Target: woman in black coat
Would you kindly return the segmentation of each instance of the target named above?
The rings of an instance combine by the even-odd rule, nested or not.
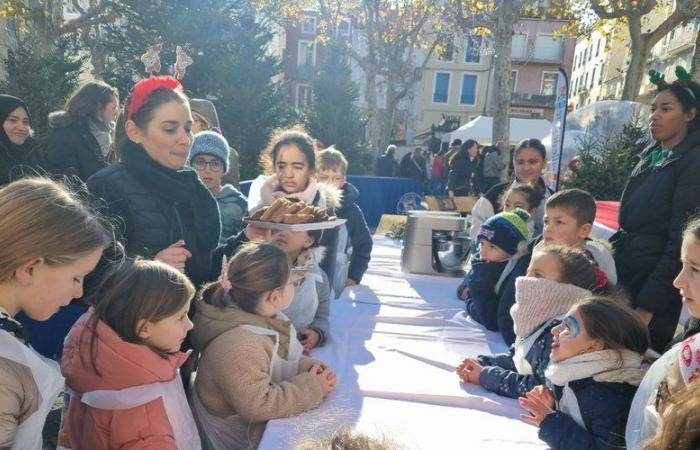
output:
[[[450,197],[459,196],[467,196],[474,193],[474,188],[473,183],[478,164],[478,143],[474,140],[470,139],[462,143],[459,151],[453,154],[449,159],[449,170],[447,182],[447,189]]]
[[[27,106],[21,99],[8,95],[0,95],[0,122],[3,126],[0,130],[0,187],[26,175],[36,175],[42,172],[42,162],[34,140],[30,135],[31,131],[31,120]]]
[[[192,168],[185,166],[193,140],[191,131],[192,121],[188,102],[179,83],[172,77],[152,77],[136,84],[127,102],[125,127],[127,136],[120,151],[122,162],[105,168],[94,175],[87,182],[90,191],[104,200],[107,215],[117,222],[119,235],[128,256],[138,256],[162,261],[184,272],[198,286],[207,280],[211,262],[211,252],[217,247],[220,231],[220,221],[217,203]]]
[[[677,325],[682,304],[678,290],[674,288],[672,282],[681,269],[680,250],[684,223],[700,206],[700,102],[700,85],[690,80],[681,67],[676,69],[679,80],[669,85],[660,77],[654,77],[659,89],[653,103],[649,123],[651,135],[656,142],[641,153],[623,192],[619,215],[620,231],[611,238],[619,282],[629,295],[634,306],[648,325],[653,348],[661,353],[673,336]]]
[[[74,92],[67,102],[63,111],[57,111],[49,114],[49,124],[52,129],[48,143],[47,157],[50,170],[57,175],[77,176],[84,181],[107,165],[108,157],[112,149],[114,123],[118,113],[118,91],[106,83],[94,80],[83,85]]]

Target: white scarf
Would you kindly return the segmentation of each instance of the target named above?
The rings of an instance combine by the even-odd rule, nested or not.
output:
[[[296,198],[305,202],[310,205],[314,203],[314,200],[318,191],[317,182],[312,178],[311,178],[305,190],[300,192],[289,194],[280,189],[280,185],[278,177],[273,175],[266,179],[261,189],[261,199],[263,205],[271,205],[276,199],[281,197]]]
[[[541,278],[527,277],[517,277],[515,285],[515,303],[511,308],[510,312],[514,322],[514,329],[516,336],[524,338],[530,335],[544,323],[557,318],[564,316],[573,305],[591,295],[589,291],[567,283],[561,283]]]
[[[592,377],[596,382],[606,382],[627,383],[631,385],[638,386],[643,378],[646,370],[642,365],[643,356],[633,351],[625,349],[620,351],[614,350],[604,350],[585,353],[557,363],[551,362],[545,372],[545,377],[557,386],[565,386],[569,382]]]

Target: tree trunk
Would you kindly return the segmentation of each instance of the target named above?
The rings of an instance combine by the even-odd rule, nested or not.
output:
[[[630,36],[630,59],[625,78],[621,100],[627,100],[634,101],[637,99],[643,79],[646,60],[651,48],[649,39],[642,35],[641,27],[642,27],[640,16],[632,16],[628,18],[628,25]]]
[[[377,91],[377,77],[374,67],[367,67],[364,69],[365,75],[365,80],[366,84],[365,89],[365,94],[369,116],[369,139],[371,146],[372,152],[375,158],[381,153],[380,140],[381,142],[381,116],[378,108]]]
[[[695,80],[700,80],[700,31],[698,30],[695,42],[694,54],[692,59],[691,70],[690,72]]]
[[[511,72],[511,60],[512,38],[514,26],[519,19],[519,2],[509,1],[503,1],[498,12],[494,30],[494,44],[495,50],[493,67],[495,96],[494,96],[492,113],[493,117],[492,144],[498,145],[502,158],[506,164],[501,174],[501,179],[506,180],[508,176],[508,171],[510,159],[510,150],[509,124],[511,96],[511,86],[510,82]]]

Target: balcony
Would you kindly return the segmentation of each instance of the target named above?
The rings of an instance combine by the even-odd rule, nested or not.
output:
[[[546,45],[533,45],[529,42],[526,46],[521,43],[514,43],[511,52],[511,57],[514,63],[532,62],[546,64],[562,64],[565,51],[565,43],[562,39],[561,41]]]
[[[285,75],[289,79],[304,81],[309,81],[313,79],[316,71],[316,67],[312,65],[305,65],[301,66],[297,65],[296,61],[286,63]]]
[[[511,105],[514,106],[532,107],[549,108],[553,108],[556,100],[556,95],[545,95],[515,92],[511,94]]]

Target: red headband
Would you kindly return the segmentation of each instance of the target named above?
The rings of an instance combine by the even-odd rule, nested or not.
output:
[[[163,88],[182,92],[183,88],[178,80],[170,76],[150,76],[149,78],[139,81],[133,88],[130,94],[127,104],[128,115],[126,120],[131,120],[134,115],[148,102],[149,98],[153,91]]]
[[[598,267],[594,267],[597,276],[598,284],[595,289],[595,291],[600,291],[605,288],[609,281],[607,276],[605,272]]]

